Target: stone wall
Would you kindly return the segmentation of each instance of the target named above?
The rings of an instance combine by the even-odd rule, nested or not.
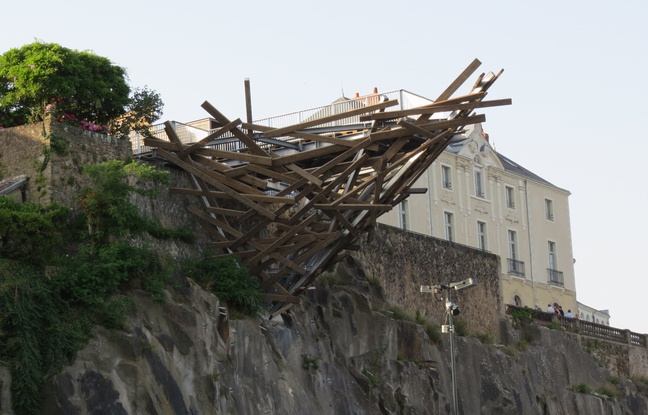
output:
[[[129,141],[88,131],[55,121],[49,117],[43,122],[9,128],[0,130],[0,179],[24,175],[29,178],[26,194],[28,202],[47,204],[51,202],[71,203],[74,192],[82,187],[85,182],[82,172],[83,166],[87,164],[94,164],[110,160],[128,160],[131,156],[131,146]]]
[[[474,277],[478,282],[477,286],[452,293],[454,302],[460,307],[461,313],[455,320],[465,325],[469,332],[474,334],[483,333],[497,334],[497,318],[502,308],[501,288],[499,276],[499,262],[497,256],[465,246],[380,224],[376,228],[369,242],[366,237],[362,239],[360,252],[354,254],[364,266],[367,278],[377,280],[384,289],[386,300],[410,313],[418,312],[440,323],[444,321],[445,302],[436,300],[433,294],[420,292],[420,285],[446,284]]]
[[[82,171],[84,165],[101,163],[111,160],[129,160],[132,156],[131,143],[127,140],[88,131],[51,120],[46,120],[45,125],[48,140],[52,148],[49,174],[51,186],[51,200],[68,205],[72,203],[73,194],[87,183]],[[62,150],[56,151],[57,145]]]

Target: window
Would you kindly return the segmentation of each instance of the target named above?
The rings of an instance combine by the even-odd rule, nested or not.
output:
[[[484,198],[484,190],[483,183],[482,172],[480,168],[476,168],[474,172],[475,190],[475,194],[477,197]]]
[[[515,295],[514,298],[514,302],[515,306],[520,307],[522,306],[522,302],[520,297],[517,295]]]
[[[487,249],[486,240],[486,223],[479,221],[478,220],[477,225],[478,249],[486,251],[485,250]]]
[[[517,260],[517,255],[516,236],[516,232],[511,230],[508,231],[509,247],[509,258],[513,260]]]
[[[549,267],[552,271],[557,269],[556,260],[556,249],[555,242],[549,241],[548,244],[549,263]]]
[[[402,229],[407,230],[409,229],[408,220],[408,202],[407,200],[403,200],[398,206],[398,213],[399,227]]]
[[[508,262],[509,266],[509,274],[521,277],[525,277],[525,265],[523,261],[518,261],[517,237],[515,231],[509,230],[508,232],[509,254]]]
[[[441,168],[442,180],[442,184],[443,188],[448,189],[452,189],[451,170],[450,166],[446,166],[442,165]]]
[[[453,214],[448,212],[444,212],[445,228],[445,235],[447,240],[452,242],[454,240],[453,237]]]
[[[515,197],[514,188],[509,186],[505,186],[506,206],[510,209],[515,209]]]
[[[554,220],[553,204],[552,200],[548,199],[545,199],[545,205],[546,215],[546,219],[552,221]]]

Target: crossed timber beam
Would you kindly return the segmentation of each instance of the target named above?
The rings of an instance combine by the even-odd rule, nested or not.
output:
[[[475,109],[512,104],[510,99],[485,101],[488,89],[501,74],[481,74],[467,95],[451,97],[481,64],[475,59],[433,103],[413,109],[386,111],[399,102],[386,99],[345,112],[313,119],[286,127],[276,128],[228,119],[207,101],[201,106],[223,126],[198,142],[184,145],[176,135],[170,122],[166,124],[167,139],[146,138],[144,144],[157,149],[157,154],[185,171],[191,179],[192,188],[170,188],[172,192],[197,197],[202,201],[202,208],[189,209],[215,239],[209,246],[221,256],[233,255],[258,279],[271,315],[282,313],[299,301],[299,296],[319,274],[341,259],[345,249],[351,248],[358,239],[375,225],[376,219],[413,193],[421,193],[413,185],[443,151],[454,136],[462,132],[465,126],[485,121],[485,116],[474,114]],[[332,132],[316,127],[358,116],[364,127],[358,130],[358,124]],[[229,147],[219,144],[227,135]]]

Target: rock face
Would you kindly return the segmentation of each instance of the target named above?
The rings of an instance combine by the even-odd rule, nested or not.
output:
[[[294,308],[281,322],[258,319],[231,320],[219,300],[188,280],[169,295],[166,304],[154,304],[145,292],[134,292],[136,311],[129,316],[127,329],[121,332],[98,329],[96,338],[79,354],[76,362],[47,383],[42,414],[451,414],[451,383],[448,334],[443,334],[438,344],[431,342],[422,326],[405,320],[397,320],[375,310],[382,307],[381,289],[364,281],[332,288],[320,282],[304,296],[304,304]],[[502,337],[508,345],[484,345],[477,338],[457,336],[457,377],[460,414],[583,414],[648,414],[648,395],[644,384],[611,378],[579,344],[577,340],[560,331],[531,326],[522,331],[512,329],[509,322],[502,320]],[[613,399],[573,391],[572,386],[581,384],[595,390],[603,386],[617,390],[620,396]],[[0,409],[9,414],[5,399]]]

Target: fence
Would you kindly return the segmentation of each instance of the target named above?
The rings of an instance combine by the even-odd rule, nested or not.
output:
[[[585,321],[574,318],[570,318],[538,310],[531,309],[527,307],[520,307],[509,304],[506,307],[506,314],[512,316],[516,311],[525,312],[530,312],[531,317],[537,322],[544,325],[555,323],[566,329],[568,331],[583,335],[613,342],[648,348],[648,335],[632,332],[631,331]]]
[[[390,100],[398,100],[399,105],[385,110],[390,111],[415,108],[434,102],[426,98],[402,89],[336,102],[332,104],[267,118],[255,120],[254,124],[275,128],[279,128],[323,118],[378,103],[384,98]],[[199,141],[217,130],[204,130],[178,122],[173,122],[173,128],[183,144],[189,144]],[[247,147],[230,133],[222,134],[219,139],[215,140],[205,147],[228,151],[237,151]],[[360,115],[330,122],[319,124],[318,128],[355,125],[363,128],[370,123],[360,121]],[[143,137],[133,131],[130,136],[134,156],[151,151],[150,147],[144,146]],[[150,132],[156,138],[166,141],[168,140],[163,124],[157,124],[150,127]],[[284,141],[298,142],[301,140],[290,137],[277,137],[276,139]],[[256,142],[263,148],[273,147],[271,143]]]

